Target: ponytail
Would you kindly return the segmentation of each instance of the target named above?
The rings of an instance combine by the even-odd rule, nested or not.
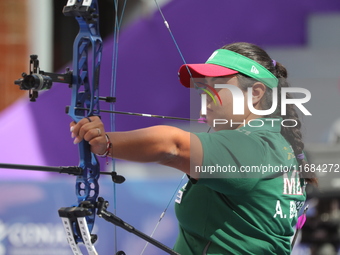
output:
[[[281,133],[285,138],[291,145],[295,155],[299,164],[299,170],[301,170],[302,176],[307,182],[312,184],[317,185],[317,179],[314,173],[306,172],[307,166],[307,162],[305,159],[303,152],[304,148],[304,144],[302,140],[301,126],[301,122],[297,113],[295,105],[291,104],[286,104],[286,115],[281,115],[281,88],[285,87],[289,87],[289,83],[287,81],[287,72],[286,68],[282,65],[280,63],[276,62],[274,74],[279,79],[278,92],[278,111],[267,117],[282,117],[286,122],[288,127],[282,127]],[[290,99],[292,98],[291,94],[287,93],[287,98]]]

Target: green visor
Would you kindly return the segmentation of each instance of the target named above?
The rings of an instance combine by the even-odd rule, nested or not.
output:
[[[179,72],[179,76],[181,84],[187,87],[190,87],[190,83],[192,78],[201,78],[206,76],[210,77],[214,77],[225,76],[240,73],[244,74],[261,82],[270,88],[274,88],[278,86],[278,79],[268,70],[260,64],[253,60],[235,52],[224,49],[218,49],[212,54],[205,64],[189,64],[181,66]]]

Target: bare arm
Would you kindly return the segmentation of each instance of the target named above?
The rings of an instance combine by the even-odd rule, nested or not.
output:
[[[112,132],[106,133],[112,143],[112,147],[110,151],[109,155],[115,158],[139,162],[153,162],[172,167],[180,170],[190,175],[190,165],[201,165],[202,159],[202,146],[197,136],[177,128],[169,126],[154,126],[147,128],[124,132]],[[96,117],[91,117],[91,122],[87,119],[82,120],[76,124],[71,124],[73,137],[76,137],[76,143],[84,139],[89,142],[93,153],[102,154],[106,148],[106,143],[104,127],[100,119]],[[194,178],[198,178],[198,176],[191,176]]]

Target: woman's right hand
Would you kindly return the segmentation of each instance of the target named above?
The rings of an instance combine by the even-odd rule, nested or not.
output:
[[[91,151],[95,154],[102,155],[106,153],[107,147],[107,143],[108,143],[105,130],[104,125],[100,118],[97,116],[93,116],[84,118],[77,123],[73,122],[70,125],[71,137],[74,138],[74,144],[78,144],[83,140],[88,141],[91,146]]]

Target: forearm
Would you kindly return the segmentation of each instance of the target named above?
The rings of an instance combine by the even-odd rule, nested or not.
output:
[[[112,143],[112,147],[110,151],[110,155],[115,158],[140,162],[154,162],[166,165],[173,161],[181,160],[182,159],[190,154],[189,147],[190,149],[190,134],[186,132],[176,128],[168,126],[155,126],[147,128],[132,131],[122,132],[113,132],[107,133]]]
[[[190,163],[199,164],[202,162],[202,149],[201,144],[196,135],[190,133],[174,127],[168,126],[156,126],[132,131],[122,132],[111,132],[105,133],[104,126],[99,117],[83,118],[77,123],[73,122],[70,124],[72,136],[75,144],[83,140],[88,141],[91,146],[91,151],[96,154],[110,156],[114,158],[140,162],[153,162],[178,169],[188,174],[190,173]],[[106,138],[106,134],[109,139],[109,144]]]

